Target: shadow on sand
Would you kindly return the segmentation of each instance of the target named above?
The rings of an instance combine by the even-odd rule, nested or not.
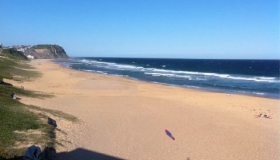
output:
[[[65,152],[57,153],[55,159],[58,160],[65,160],[63,159],[71,160],[88,159],[88,160],[92,159],[101,160],[121,160],[123,159],[119,158],[104,154],[88,150],[82,148],[78,148],[74,150],[69,152]]]
[[[121,158],[119,158],[108,155],[101,153],[100,153],[93,151],[87,150],[83,148],[78,148],[72,151],[68,152],[66,152],[56,153],[55,156],[52,156],[41,160],[124,160]],[[23,160],[23,156],[19,156],[21,157],[17,157],[10,159],[5,159],[1,157],[0,156],[0,160]]]
[[[0,80],[0,85],[10,86],[14,86],[10,83],[7,83],[3,81]]]

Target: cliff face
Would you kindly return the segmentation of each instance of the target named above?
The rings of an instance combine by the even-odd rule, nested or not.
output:
[[[36,59],[49,59],[64,58],[68,58],[67,54],[66,53],[62,47],[58,45],[36,45],[29,48],[25,51],[24,50],[24,55],[27,56],[29,55],[34,57]]]

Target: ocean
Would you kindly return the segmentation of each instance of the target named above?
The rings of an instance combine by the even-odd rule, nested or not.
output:
[[[139,58],[99,58],[81,57],[79,58],[73,58],[58,60],[56,62],[68,68],[94,73],[126,77],[131,79],[154,83],[183,87],[216,92],[221,92],[231,94],[240,94],[256,96],[276,99],[280,99],[280,60],[225,60],[203,59],[171,59]]]

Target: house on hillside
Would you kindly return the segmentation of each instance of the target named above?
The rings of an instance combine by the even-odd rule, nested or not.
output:
[[[27,55],[27,58],[30,59],[34,59],[34,56],[31,55]]]
[[[19,45],[17,46],[13,46],[13,49],[14,47],[17,51],[24,52],[29,48],[31,47],[27,45],[28,46],[23,45]]]

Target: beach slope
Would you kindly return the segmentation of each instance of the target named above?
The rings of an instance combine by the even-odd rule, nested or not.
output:
[[[34,60],[29,63],[42,73],[42,76],[34,80],[21,83],[13,82],[13,84],[32,90],[51,94],[56,97],[44,99],[22,98],[23,103],[39,106],[49,109],[59,110],[75,116],[81,121],[77,124],[57,122],[58,127],[66,133],[63,137],[58,135],[63,145],[57,148],[58,159],[90,159],[100,157],[111,159],[164,159],[168,160],[172,159],[193,160],[197,159],[234,160],[252,159],[257,160],[272,159],[280,159],[279,115],[280,100],[240,95],[231,95],[220,93],[207,92],[130,80],[125,78],[81,72],[61,67],[49,60]],[[170,132],[174,139],[168,136],[166,130]],[[262,115],[267,114],[267,118]]]

